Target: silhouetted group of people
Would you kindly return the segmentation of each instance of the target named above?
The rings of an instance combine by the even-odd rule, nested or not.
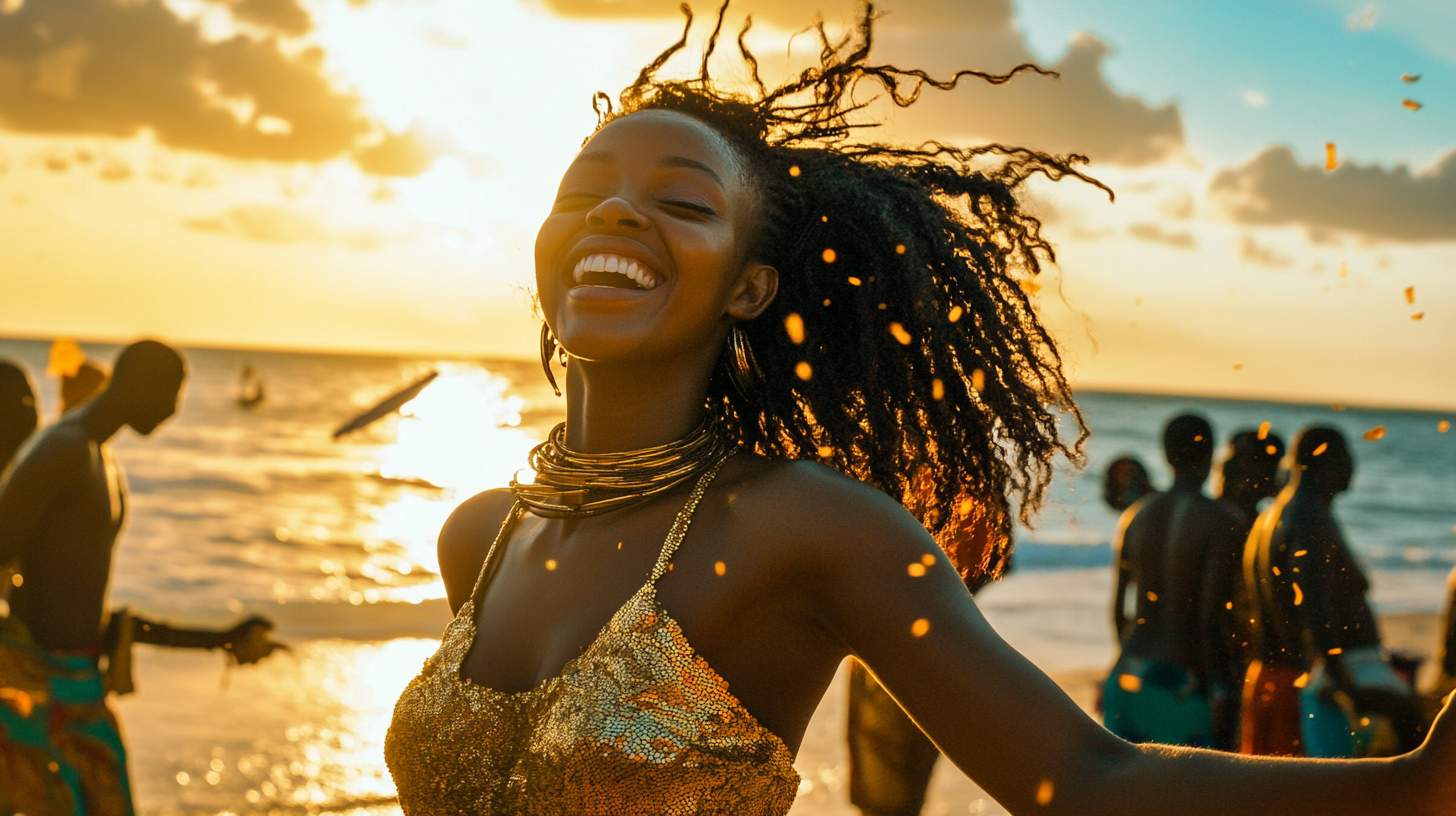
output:
[[[141,341],[123,349],[112,372],[79,356],[80,348],[59,342],[53,350],[51,371],[61,378],[61,419],[42,429],[35,390],[23,368],[0,360],[0,578],[6,613],[0,617],[0,813],[123,815],[134,813],[124,743],[106,696],[132,692],[130,646],[140,642],[182,648],[224,649],[238,663],[255,663],[279,647],[266,636],[273,624],[254,617],[224,631],[179,629],[105,606],[115,544],[127,514],[127,490],[121,468],[111,453],[109,441],[126,425],[145,437],[176,412],[187,369],[180,353],[157,341]]]
[[[1233,435],[1222,463],[1217,498],[1203,493],[1214,464],[1213,428],[1205,418],[1186,413],[1166,425],[1162,445],[1175,478],[1167,491],[1156,491],[1141,461],[1123,456],[1107,467],[1104,500],[1121,514],[1114,542],[1116,582],[1112,617],[1122,650],[1102,692],[1104,724],[1127,740],[1221,749],[1249,754],[1347,758],[1396,755],[1419,744],[1434,708],[1415,689],[1413,666],[1401,664],[1382,648],[1377,623],[1368,598],[1369,581],[1341,532],[1332,501],[1349,487],[1355,467],[1344,435],[1329,426],[1301,430],[1289,452],[1268,424]]]

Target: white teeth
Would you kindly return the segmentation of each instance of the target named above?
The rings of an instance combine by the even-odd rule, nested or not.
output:
[[[578,283],[582,280],[584,273],[590,271],[614,273],[623,275],[636,283],[644,289],[656,288],[657,282],[651,273],[634,261],[614,255],[600,254],[585,257],[578,261],[573,270],[573,278]]]

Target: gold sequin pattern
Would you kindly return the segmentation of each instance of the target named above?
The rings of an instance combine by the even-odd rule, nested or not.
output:
[[[705,471],[676,520],[647,583],[618,610],[589,647],[543,684],[519,693],[502,693],[461,678],[459,670],[474,641],[478,588],[447,629],[441,646],[398,700],[384,751],[406,814],[492,814],[612,816],[659,814],[713,816],[783,816],[791,807],[800,782],[790,752],[779,738],[761,726],[728,690],[728,683],[701,658],[657,599],[655,588],[687,531],[694,510],[722,462]],[[486,559],[486,567],[512,525],[508,519]]]

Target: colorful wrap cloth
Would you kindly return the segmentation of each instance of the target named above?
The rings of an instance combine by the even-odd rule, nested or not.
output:
[[[1103,698],[1104,724],[1113,734],[1135,743],[1153,743],[1208,748],[1218,747],[1213,711],[1223,690],[1200,688],[1193,674],[1185,668],[1154,660],[1123,654],[1106,681]]]
[[[38,816],[130,816],[134,814],[124,748],[116,718],[106,702],[106,686],[95,655],[77,652],[49,653],[37,646],[25,625],[16,618],[0,618],[0,813],[22,813]]]

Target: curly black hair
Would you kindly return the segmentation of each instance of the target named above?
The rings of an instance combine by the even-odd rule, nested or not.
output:
[[[898,107],[913,104],[925,85],[950,90],[965,76],[1000,84],[1025,71],[1056,76],[1028,63],[1000,75],[966,69],[941,82],[920,71],[870,63],[874,6],[865,4],[855,36],[834,44],[819,22],[820,61],[777,89],[766,88],[744,39],[753,21],[747,18],[736,43],[752,75],[752,91],[739,93],[711,79],[708,68],[728,10],[723,3],[695,79],[661,80],[656,74],[687,42],[694,18],[686,3],[683,37],[644,68],[615,106],[604,92],[593,98],[600,128],[643,109],[676,111],[706,123],[740,153],[761,205],[749,259],[779,270],[779,294],[761,317],[740,325],[763,379],[741,392],[730,375],[727,353],[709,387],[709,404],[736,441],[766,457],[816,459],[896,497],[955,558],[957,537],[975,526],[992,533],[993,544],[976,563],[956,563],[965,578],[977,581],[998,576],[1009,554],[1013,496],[1026,522],[1041,503],[1057,453],[1079,463],[1087,432],[1062,370],[1062,361],[1027,292],[1044,261],[1055,260],[1038,220],[1018,203],[1017,189],[1035,173],[1056,180],[1071,176],[1112,192],[1075,168],[1088,160],[996,144],[959,148],[932,141],[918,146],[892,145],[856,138],[870,124],[856,121],[855,86],[864,79],[880,85]],[[1076,420],[1076,438],[1069,443],[1060,433],[1058,409]]]

